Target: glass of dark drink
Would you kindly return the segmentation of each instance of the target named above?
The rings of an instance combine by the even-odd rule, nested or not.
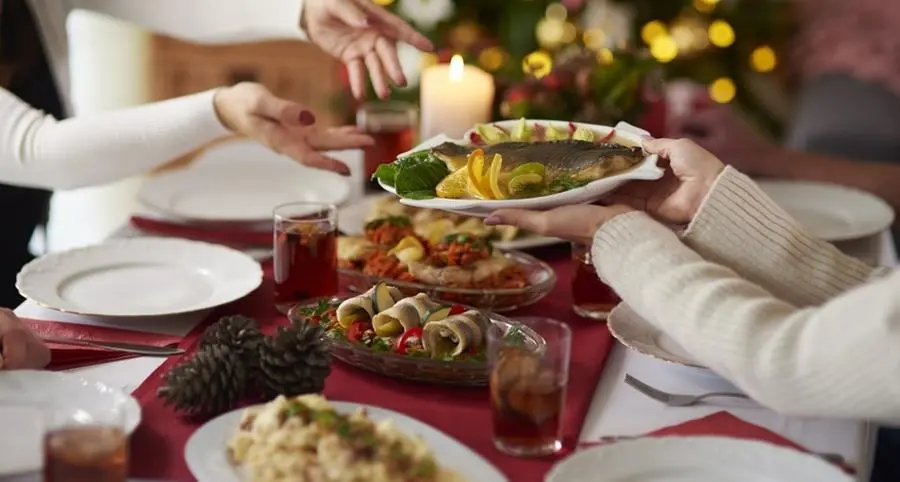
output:
[[[573,308],[576,313],[583,317],[599,320],[606,320],[610,312],[621,300],[613,289],[600,280],[591,259],[590,247],[579,243],[572,243],[572,257],[576,267],[575,275],[572,282]]]
[[[276,307],[283,313],[287,313],[295,304],[315,298],[337,295],[338,291],[337,248],[337,209],[334,205],[309,202],[296,202],[276,207],[274,211],[274,249],[273,254]]]
[[[365,149],[365,173],[366,179],[370,179],[372,175],[381,164],[393,162],[398,155],[411,150],[414,145],[418,123],[418,112],[416,107],[410,103],[395,101],[380,101],[363,104],[356,113],[357,126],[360,130],[371,136],[375,141],[373,145]]]
[[[515,321],[543,338],[543,344],[535,345],[523,341],[522,328],[516,325],[504,332],[500,330],[491,330],[488,335],[488,359],[490,366],[490,388],[493,424],[493,438],[495,446],[501,451],[510,455],[526,457],[540,457],[558,452],[562,447],[562,422],[568,376],[572,333],[567,324],[547,318],[522,318]]]
[[[81,409],[66,409],[58,407],[49,407],[44,410],[45,431],[43,439],[44,459],[43,482],[126,482],[128,466],[128,439],[124,429],[124,410],[111,410],[100,413],[89,412]]]

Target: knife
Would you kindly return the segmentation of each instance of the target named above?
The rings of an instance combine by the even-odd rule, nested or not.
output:
[[[115,342],[108,342],[92,341],[60,337],[50,336],[45,336],[41,339],[46,342],[104,349],[114,351],[137,354],[147,356],[153,356],[164,357],[183,354],[186,350],[175,347],[163,347]]]

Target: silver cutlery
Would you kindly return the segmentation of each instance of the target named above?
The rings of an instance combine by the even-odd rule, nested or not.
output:
[[[684,407],[696,405],[708,398],[715,398],[722,397],[729,398],[750,399],[746,394],[734,392],[711,392],[698,395],[676,394],[663,391],[653,387],[637,379],[629,374],[625,374],[625,383],[647,396],[663,403],[669,406],[678,407]]]
[[[42,340],[46,342],[71,345],[105,349],[107,350],[149,356],[165,357],[182,354],[186,351],[176,347],[161,347],[145,345],[115,342],[108,342],[92,341],[61,337],[49,336],[43,336]]]

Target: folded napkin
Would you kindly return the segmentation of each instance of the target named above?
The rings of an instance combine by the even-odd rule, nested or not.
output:
[[[721,411],[704,417],[661,429],[647,434],[647,436],[657,437],[670,436],[717,436],[768,442],[777,445],[809,453],[807,449],[776,433],[745,421],[727,412]],[[579,444],[579,449],[613,442],[599,441],[587,441]],[[855,473],[854,469],[847,465],[841,464],[840,467],[849,474]]]
[[[79,324],[30,319],[21,320],[41,337],[48,336],[71,338],[87,341],[130,343],[162,347],[175,346],[183,339],[178,336]],[[46,369],[53,370],[63,370],[92,365],[139,356],[134,354],[89,347],[48,343],[51,350],[51,362]]]
[[[151,234],[197,240],[239,247],[248,245],[272,247],[273,239],[271,225],[265,230],[242,229],[211,226],[201,226],[181,224],[138,216],[133,216],[130,221],[131,225],[144,232]],[[259,228],[254,224],[253,228]]]

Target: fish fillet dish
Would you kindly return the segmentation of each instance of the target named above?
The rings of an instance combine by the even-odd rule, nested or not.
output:
[[[615,131],[601,139],[592,131],[569,124],[564,128],[534,124],[522,119],[511,132],[493,124],[479,125],[467,144],[447,142],[428,149],[415,152],[392,163],[380,166],[374,176],[385,185],[393,187],[400,197],[412,199],[426,199],[430,198],[499,200],[541,197],[578,188],[597,180],[629,170],[642,162],[645,156],[641,148],[612,143]]]

